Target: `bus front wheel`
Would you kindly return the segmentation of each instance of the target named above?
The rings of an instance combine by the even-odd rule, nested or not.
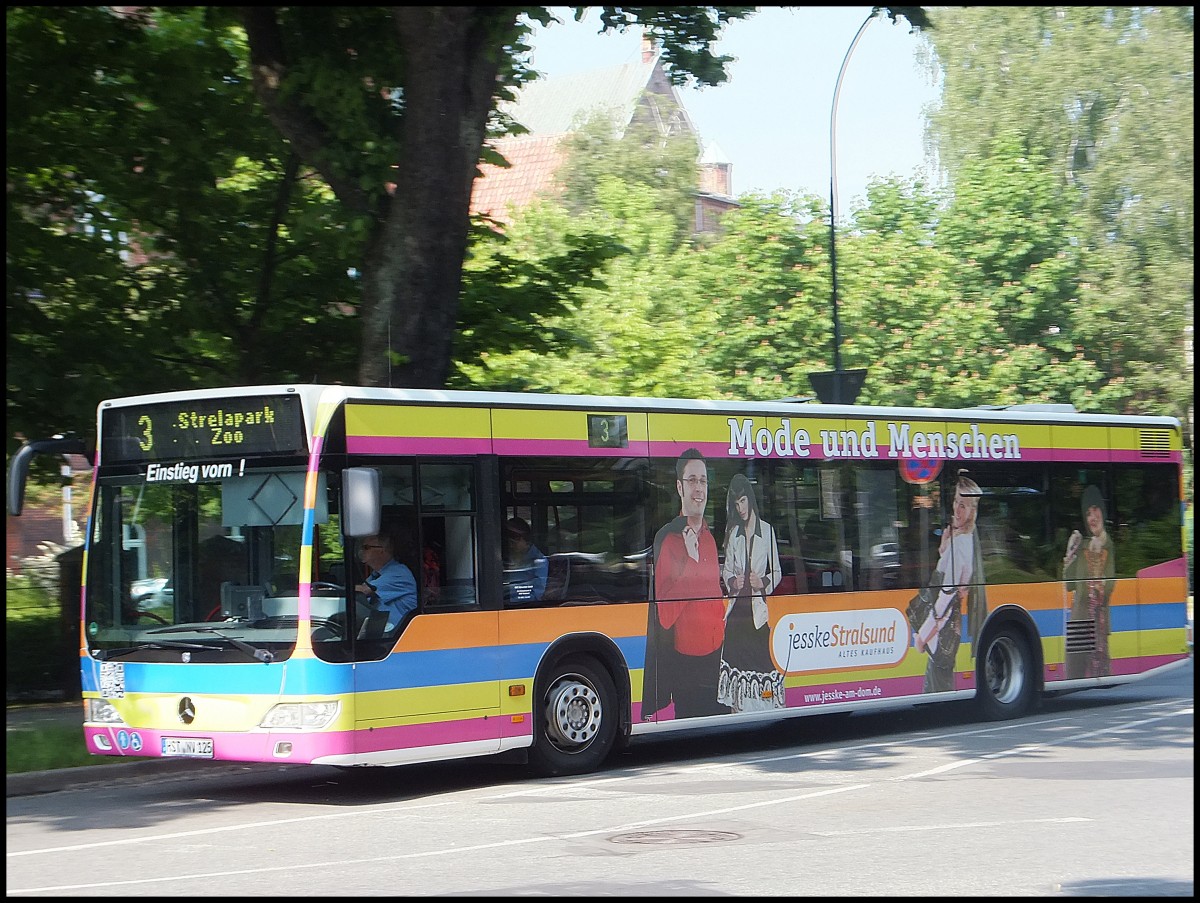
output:
[[[546,776],[582,774],[595,770],[612,750],[616,738],[618,716],[615,687],[609,673],[590,656],[573,655],[555,664],[547,673],[547,680],[538,682],[539,693],[534,702],[534,743],[529,755],[529,763],[537,773]]]
[[[1013,626],[1002,626],[987,637],[977,664],[978,683],[976,693],[976,701],[981,714],[989,720],[1003,720],[1021,717],[1032,710],[1037,689],[1034,672],[1034,658],[1028,641],[1024,635]]]

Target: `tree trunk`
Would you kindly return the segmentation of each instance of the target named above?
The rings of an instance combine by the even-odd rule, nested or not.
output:
[[[512,14],[478,7],[410,7],[392,9],[405,62],[405,105],[395,189],[385,218],[378,223],[363,262],[363,332],[359,376],[365,386],[444,387],[451,366],[463,261],[467,244],[471,190],[481,152],[505,42],[516,27]]]
[[[502,66],[511,60],[507,49],[519,34],[515,8],[462,7],[394,7],[389,10],[396,34],[396,53],[403,62],[404,73],[394,191],[382,204],[373,204],[370,193],[352,174],[329,164],[330,131],[294,98],[280,91],[290,65],[275,7],[242,7],[241,15],[247,31],[254,86],[272,121],[299,156],[317,169],[346,208],[374,217],[360,269],[362,274],[360,382],[370,386],[442,387],[446,382],[452,359],[463,260],[467,246],[471,191]]]

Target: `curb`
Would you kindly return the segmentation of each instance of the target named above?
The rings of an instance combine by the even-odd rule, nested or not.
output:
[[[107,784],[158,777],[166,779],[193,774],[200,771],[222,772],[251,770],[253,763],[243,763],[202,760],[169,760],[148,759],[128,762],[10,774],[6,774],[6,798],[37,795],[56,792],[66,789],[76,789],[98,784]]]

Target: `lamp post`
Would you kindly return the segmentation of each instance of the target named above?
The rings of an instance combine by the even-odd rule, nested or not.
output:
[[[843,59],[835,85],[830,116],[830,246],[833,361],[834,371],[827,373],[810,373],[810,381],[820,400],[826,403],[853,403],[860,390],[867,370],[843,370],[840,351],[841,337],[838,297],[836,245],[837,182],[836,177],[836,113],[843,78],[849,61],[862,35],[877,13],[872,9],[857,31]]]

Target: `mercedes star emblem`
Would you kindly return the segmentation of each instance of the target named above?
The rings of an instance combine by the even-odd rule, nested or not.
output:
[[[185,724],[190,724],[194,721],[196,714],[194,703],[189,697],[183,697],[180,701],[178,708],[178,716],[181,722]]]

